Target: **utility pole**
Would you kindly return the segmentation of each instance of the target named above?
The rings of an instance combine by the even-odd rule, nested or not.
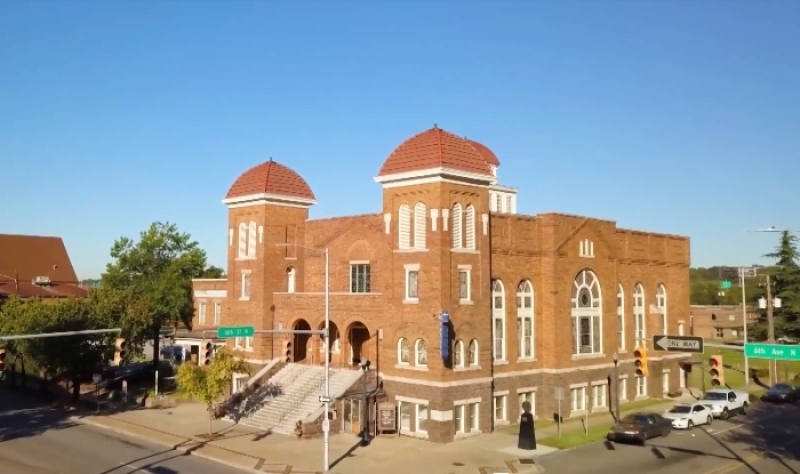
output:
[[[771,287],[771,279],[769,273],[766,276],[766,297],[768,332],[768,342],[771,344],[775,344],[775,331],[773,313],[774,308]],[[777,365],[775,359],[770,359],[769,362],[770,384],[773,385],[777,382]]]

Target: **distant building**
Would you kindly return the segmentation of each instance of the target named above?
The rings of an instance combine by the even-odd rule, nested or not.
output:
[[[60,237],[0,234],[0,304],[14,294],[24,298],[40,297],[44,299],[87,296],[87,290],[81,287],[63,241]]]
[[[707,339],[731,341],[743,341],[744,318],[741,305],[692,305],[690,309],[691,313],[691,321],[690,328],[691,334]],[[753,324],[758,320],[759,315],[754,308],[748,308],[747,315],[748,324]]]

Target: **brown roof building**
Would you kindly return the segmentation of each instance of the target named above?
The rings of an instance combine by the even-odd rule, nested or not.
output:
[[[691,334],[707,339],[720,340],[732,342],[744,341],[744,316],[741,305],[692,305],[690,309],[691,313]],[[756,308],[747,308],[747,324],[753,324],[757,322],[760,316]]]
[[[690,243],[687,237],[621,229],[611,220],[554,213],[517,215],[517,189],[498,184],[499,159],[486,146],[435,127],[404,141],[388,156],[375,179],[384,189],[379,213],[309,220],[309,208],[317,201],[308,183],[294,171],[271,160],[244,173],[233,185],[223,201],[229,209],[227,281],[196,281],[196,305],[204,304],[202,326],[252,325],[257,329],[322,329],[325,311],[325,248],[329,258],[329,309],[332,329],[330,357],[334,366],[351,367],[365,359],[371,361],[389,400],[397,404],[401,434],[445,442],[517,421],[522,401],[531,401],[535,415],[549,417],[556,412],[555,389],[563,389],[562,416],[580,416],[588,411],[609,410],[608,378],[618,357],[622,400],[659,397],[682,386],[678,361],[687,355],[654,351],[652,335],[677,333],[689,323],[689,281]],[[245,350],[251,363],[264,364],[277,357],[319,365],[327,352],[318,336],[299,335],[286,339],[258,337],[230,342]],[[633,351],[639,345],[650,347],[648,377],[635,378]]]
[[[44,298],[60,298],[74,296],[86,296],[87,290],[79,287],[79,282],[62,239],[58,237],[0,234],[0,302],[12,295],[16,294],[23,298],[39,297]]]

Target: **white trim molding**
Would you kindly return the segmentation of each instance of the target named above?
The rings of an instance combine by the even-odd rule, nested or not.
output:
[[[531,386],[533,387],[525,387],[517,388],[516,391],[518,394],[525,393],[533,392],[537,392],[537,387],[535,386]]]
[[[495,182],[495,178],[490,174],[483,174],[463,171],[450,168],[438,167],[425,169],[374,177],[375,182],[382,184],[385,189],[389,188],[414,185],[446,182],[460,184],[466,183],[482,186],[488,186]]]
[[[588,382],[579,382],[581,383],[570,384],[569,387],[571,389],[580,388],[584,388],[589,386]]]
[[[227,298],[227,290],[195,290],[193,293],[194,298]]]
[[[193,282],[226,282],[228,278],[197,278],[190,280]]]
[[[419,404],[424,405],[428,405],[430,401],[411,397],[408,397],[399,395],[395,395],[395,401],[399,401],[401,402]]]
[[[435,233],[438,229],[439,209],[430,209],[431,226],[431,230]]]
[[[390,213],[384,213],[384,217],[383,215],[384,220],[385,234],[390,234],[391,228],[391,224],[392,214]]]
[[[458,400],[453,401],[454,406],[460,406],[475,403],[479,403],[483,400],[482,399],[481,397],[475,397],[471,398]]]
[[[315,199],[304,198],[295,196],[290,196],[268,193],[257,193],[248,195],[231,197],[223,199],[222,203],[226,205],[230,208],[238,208],[266,204],[281,205],[285,206],[306,208],[318,203]]]
[[[485,213],[481,214],[482,226],[483,235],[488,235],[489,215]]]

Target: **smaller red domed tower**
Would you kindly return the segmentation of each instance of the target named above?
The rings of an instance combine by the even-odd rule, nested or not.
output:
[[[227,314],[223,313],[220,324],[224,326],[254,326],[256,330],[274,329],[273,314],[273,292],[302,291],[302,267],[295,263],[302,260],[304,250],[294,244],[303,245],[305,238],[305,224],[310,206],[316,203],[315,197],[307,182],[295,171],[271,159],[246,171],[234,182],[223,201],[229,208]],[[261,338],[257,337],[252,340],[238,340],[231,342],[247,352],[253,352],[252,359],[263,360],[274,358],[271,337]]]

